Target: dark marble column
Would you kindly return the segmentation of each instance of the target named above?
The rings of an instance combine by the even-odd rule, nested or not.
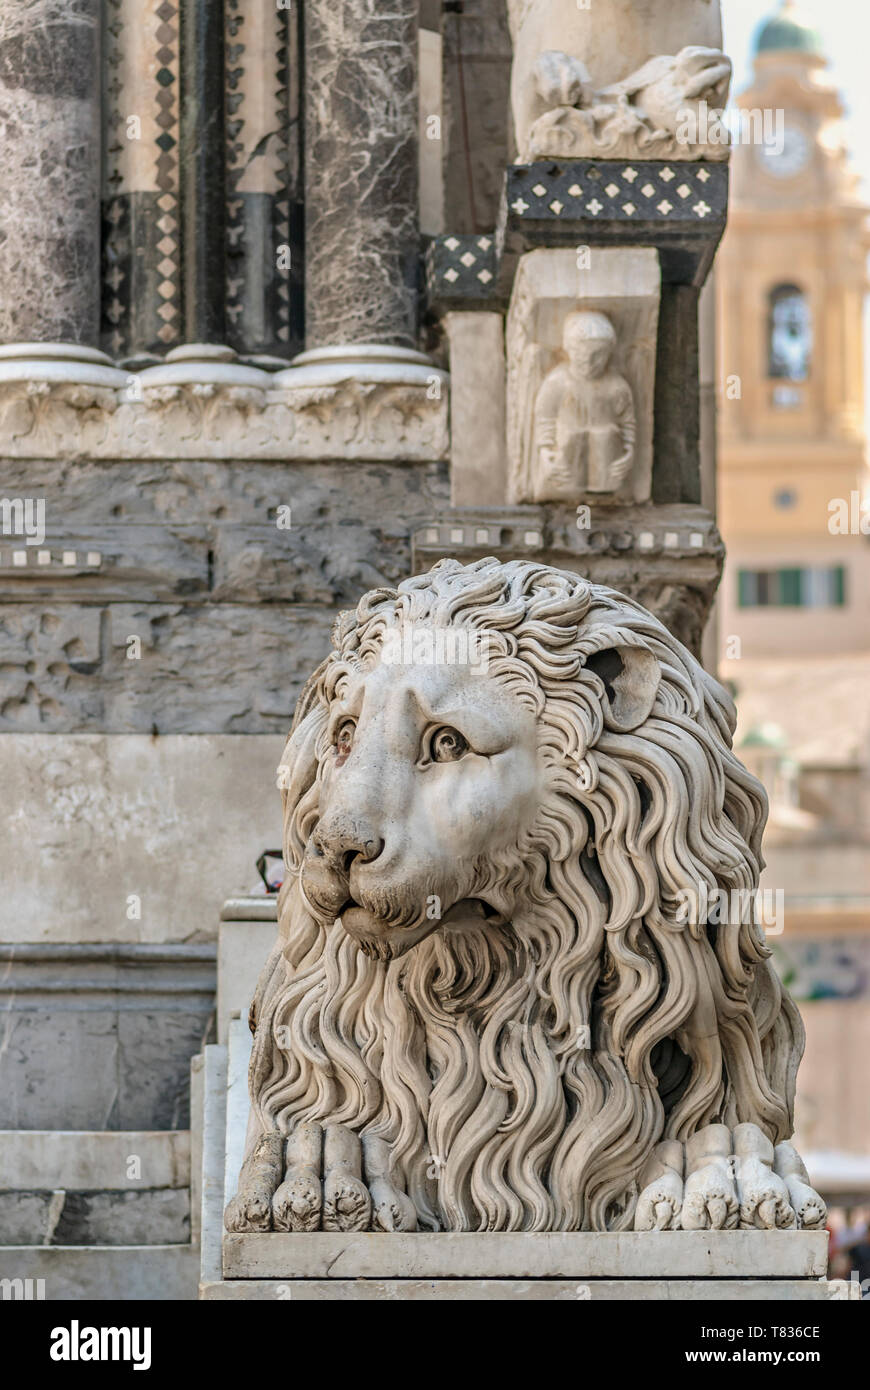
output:
[[[0,0],[0,327],[0,341],[66,341],[97,345],[100,300],[100,245],[100,0]]]
[[[181,24],[181,105],[180,116],[181,144],[180,166],[183,254],[184,333],[187,342],[222,343],[226,335],[224,266],[226,234],[224,89],[224,7],[213,0],[184,0],[179,9]]]
[[[701,502],[699,367],[698,346],[698,289],[693,285],[663,282],[659,309],[655,395],[655,425],[652,497],[655,503],[689,502],[697,504]]]
[[[305,61],[305,167],[306,345],[309,350],[342,344],[377,343],[408,347],[415,346],[418,248],[417,215],[417,38],[418,0],[395,0],[374,7],[369,0],[306,0],[304,7]]]

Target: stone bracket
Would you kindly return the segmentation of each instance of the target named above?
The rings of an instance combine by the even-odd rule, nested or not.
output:
[[[481,233],[447,233],[430,239],[424,255],[426,292],[430,306],[437,314],[451,308],[503,310],[507,305],[519,254],[538,247],[651,246],[659,251],[663,284],[703,285],[726,225],[730,173],[726,161],[543,160],[507,167],[498,229]]]
[[[727,222],[728,163],[703,161],[543,160],[529,164],[508,166],[497,234],[499,257],[499,292],[508,294],[517,255],[536,247],[653,246],[659,251],[663,283],[703,285]]]

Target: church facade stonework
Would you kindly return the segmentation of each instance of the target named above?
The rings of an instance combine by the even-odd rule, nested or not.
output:
[[[571,1280],[594,1279],[602,1297],[822,1297],[825,1209],[791,1140],[802,1021],[774,969],[757,914],[765,793],[730,750],[735,709],[704,667],[705,636],[725,553],[717,528],[708,277],[727,218],[730,154],[719,119],[730,79],[718,0],[466,0],[466,4],[318,0],[268,7],[245,0],[86,0],[67,11],[54,0],[0,0],[0,129],[12,153],[0,168],[8,219],[0,237],[0,731],[9,804],[3,848],[0,1098],[0,1242],[53,1297],[275,1299],[285,1279],[304,1298],[571,1298]],[[717,923],[699,905],[722,897],[739,907]]]

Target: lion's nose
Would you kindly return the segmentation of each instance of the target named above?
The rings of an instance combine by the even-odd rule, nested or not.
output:
[[[384,850],[384,841],[367,828],[354,825],[341,825],[325,826],[321,825],[313,832],[312,839],[317,851],[347,875],[354,861],[359,858],[366,862],[374,861]]]

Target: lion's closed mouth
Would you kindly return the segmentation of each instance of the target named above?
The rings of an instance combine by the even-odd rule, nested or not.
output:
[[[337,915],[345,929],[366,954],[377,958],[386,959],[402,954],[439,928],[501,923],[505,920],[498,911],[480,898],[463,898],[443,914],[433,917],[426,916],[416,922],[398,925],[378,916],[349,897],[344,903]]]

